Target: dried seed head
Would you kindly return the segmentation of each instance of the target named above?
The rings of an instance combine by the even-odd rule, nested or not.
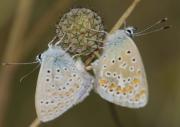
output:
[[[59,38],[62,38],[63,34],[65,34],[65,36],[61,44],[62,48],[65,49],[69,48],[68,52],[72,55],[79,54],[87,55],[91,53],[95,50],[100,46],[102,45],[102,42],[105,37],[105,35],[103,32],[99,32],[104,30],[104,27],[102,23],[101,17],[96,14],[96,13],[89,9],[81,8],[77,8],[75,9],[71,9],[68,13],[64,14],[56,26],[56,33]]]

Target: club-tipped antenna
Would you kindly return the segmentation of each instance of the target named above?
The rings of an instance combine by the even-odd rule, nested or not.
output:
[[[27,62],[23,63],[19,63],[13,62],[9,63],[5,62],[2,63],[3,66],[14,65],[28,65],[35,64],[39,63],[39,61],[35,61],[33,62],[29,62],[25,63]]]
[[[39,63],[33,70],[21,77],[19,81],[20,81],[21,84],[23,80],[35,71],[40,65]]]
[[[160,28],[147,32],[139,33],[141,34],[136,34],[133,36],[139,36],[146,35],[156,32],[163,30],[165,30],[170,28],[173,27],[169,25],[169,26],[160,27]]]
[[[147,27],[143,30],[135,33],[133,34],[136,35],[138,34],[138,35],[143,33],[149,30],[159,24],[160,24],[165,22],[169,19],[166,17],[162,19]],[[159,31],[158,28],[157,30]],[[162,29],[162,28],[161,27],[161,29]],[[155,31],[156,31],[156,30],[155,29]]]

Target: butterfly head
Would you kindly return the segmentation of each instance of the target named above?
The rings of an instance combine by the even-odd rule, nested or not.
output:
[[[124,30],[126,34],[130,37],[134,37],[134,34],[137,30],[137,28],[130,26],[128,28],[127,26]]]

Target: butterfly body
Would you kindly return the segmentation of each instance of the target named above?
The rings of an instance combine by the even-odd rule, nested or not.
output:
[[[131,38],[128,35],[125,30],[119,30],[114,33],[110,35],[107,37],[105,46],[101,57],[92,64],[96,79],[95,91],[103,98],[108,101],[125,107],[134,108],[139,108],[145,106],[147,102],[148,98],[148,90],[146,77],[144,67],[138,50],[135,44]]]
[[[39,121],[46,122],[52,120],[56,118],[65,112],[73,106],[84,100],[84,98],[88,96],[92,88],[93,79],[86,71],[85,73],[84,67],[81,62],[80,60],[75,61],[71,58],[69,54],[68,54],[58,46],[53,46],[48,48],[48,50],[43,53],[42,53],[40,62],[41,66],[38,78],[36,91],[35,100],[36,111],[39,119],[41,120]]]

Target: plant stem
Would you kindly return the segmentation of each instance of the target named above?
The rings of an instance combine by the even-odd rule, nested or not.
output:
[[[40,125],[40,121],[36,118],[31,124],[29,127],[38,127]]]
[[[111,103],[108,103],[110,112],[114,122],[117,127],[122,127],[120,122],[118,116],[116,109],[115,110],[115,105]]]
[[[110,33],[112,33],[120,28],[122,25],[130,15],[141,0],[134,0],[132,4],[129,6],[125,12],[124,14],[123,12],[123,14],[116,23],[111,30]]]

